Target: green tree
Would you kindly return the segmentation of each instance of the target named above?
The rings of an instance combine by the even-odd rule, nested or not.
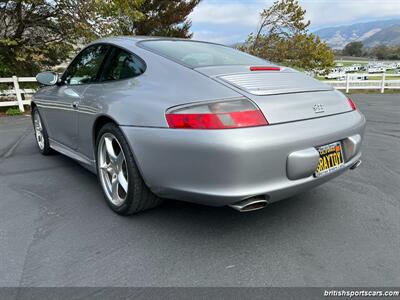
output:
[[[150,1],[145,1],[141,7],[141,11],[144,15],[143,18],[136,22],[136,29],[135,33],[139,35],[150,35],[167,36],[184,38],[188,38],[192,37],[192,33],[188,32],[191,26],[191,22],[187,17],[200,2],[202,0],[148,0]]]
[[[297,0],[279,0],[274,2],[272,6],[262,11],[260,15],[261,19],[260,24],[255,34],[251,33],[240,49],[249,53],[275,62],[305,70],[326,70],[334,66],[334,54],[330,48],[316,36],[308,32],[310,21],[305,21],[305,15],[306,11],[302,9]]]
[[[396,46],[377,45],[375,47],[368,49],[368,56],[379,59],[399,60],[400,58],[400,45]]]
[[[34,75],[39,71],[64,62],[76,48],[96,38],[112,35],[156,35],[182,37],[184,38],[191,37],[189,30],[191,23],[187,16],[201,0],[57,0],[0,0],[0,77],[13,75],[28,76]]]
[[[28,0],[6,1],[0,1],[0,17],[1,21],[0,34],[0,76],[21,75],[27,76],[35,74],[41,69],[61,63],[66,59],[78,41],[93,36],[91,30],[93,22],[95,18],[94,7],[94,2],[71,0],[48,1],[44,0]]]
[[[167,36],[185,38],[189,38],[193,35],[189,31],[192,22],[187,18],[194,8],[202,0],[142,0],[138,3],[133,3],[133,1],[119,0],[110,2],[107,0],[97,0],[102,2],[102,15],[106,18],[113,18],[111,34],[133,35],[146,35]]]
[[[383,59],[387,59],[389,55],[390,50],[388,46],[384,45],[379,45],[375,47],[374,47],[371,52],[373,56],[377,58],[378,59],[382,60]]]
[[[342,52],[343,55],[351,56],[355,56],[359,57],[363,55],[363,43],[359,41],[355,41],[347,44],[344,48]]]
[[[141,11],[141,7],[147,0],[88,0],[94,3],[97,19],[96,26],[92,27],[91,32],[97,37],[102,37],[112,35],[131,35],[135,33],[135,22],[144,17],[144,15]]]

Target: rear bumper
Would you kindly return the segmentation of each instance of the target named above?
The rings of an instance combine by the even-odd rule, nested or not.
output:
[[[240,129],[210,130],[195,130],[133,127],[123,126],[121,128],[128,140],[133,151],[139,168],[146,183],[154,193],[161,197],[170,198],[216,206],[228,205],[252,196],[265,195],[269,202],[277,201],[316,186],[342,173],[356,162],[361,156],[360,148],[365,126],[365,117],[357,111],[327,117],[282,124]],[[310,168],[310,161],[299,161],[298,167],[289,167],[288,158],[291,154],[340,140],[344,143],[345,155],[345,168],[334,173],[320,178],[314,178],[309,170],[302,173],[301,168]],[[288,179],[289,168],[293,169],[297,179]]]

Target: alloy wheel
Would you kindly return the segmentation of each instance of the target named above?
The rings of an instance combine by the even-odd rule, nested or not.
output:
[[[41,151],[42,150],[43,150],[45,146],[44,136],[43,132],[43,128],[40,116],[37,110],[34,115],[34,127],[36,139],[38,145]]]
[[[116,137],[110,133],[104,133],[100,140],[98,147],[97,159],[100,181],[103,189],[107,197],[112,204],[116,206],[121,206],[126,200],[128,193],[128,175],[126,159],[122,148]]]

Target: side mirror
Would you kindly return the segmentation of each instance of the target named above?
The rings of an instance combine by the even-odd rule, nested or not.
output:
[[[58,73],[48,71],[46,72],[42,72],[38,74],[37,73],[36,79],[39,83],[45,85],[49,86],[54,85],[58,82],[59,78],[59,77]]]

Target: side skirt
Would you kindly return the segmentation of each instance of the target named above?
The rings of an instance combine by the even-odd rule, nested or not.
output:
[[[75,160],[82,165],[82,166],[90,171],[95,174],[97,173],[96,164],[95,160],[91,160],[85,156],[78,152],[54,140],[50,139],[49,138],[50,146],[51,148],[58,152]]]

